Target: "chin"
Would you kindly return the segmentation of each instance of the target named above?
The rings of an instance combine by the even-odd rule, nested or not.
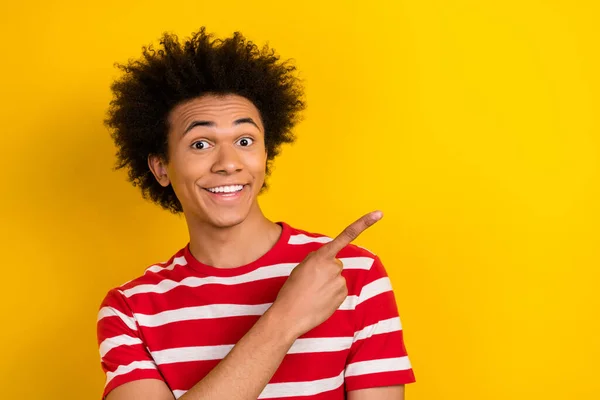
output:
[[[243,215],[238,213],[222,213],[224,214],[210,216],[206,219],[214,226],[218,228],[224,228],[222,229],[233,227],[238,225],[245,221],[248,215],[247,214]]]

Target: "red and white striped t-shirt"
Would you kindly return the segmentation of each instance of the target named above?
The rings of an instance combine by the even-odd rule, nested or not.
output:
[[[223,359],[275,300],[278,293],[293,268],[307,256],[331,239],[325,236],[305,232],[280,223],[283,229],[279,240],[269,252],[250,264],[232,269],[219,269],[201,263],[192,256],[187,245],[166,262],[149,267],[142,276],[108,292],[99,311],[97,326],[101,365],[106,374],[105,396],[117,386],[139,379],[153,378],[163,380],[177,399],[198,382]],[[359,247],[350,244],[338,254],[348,289],[348,297],[328,320],[297,339],[259,398],[266,399],[340,400],[345,398],[345,392],[358,389],[412,383],[415,379],[404,344],[400,319],[390,281],[378,257]]]

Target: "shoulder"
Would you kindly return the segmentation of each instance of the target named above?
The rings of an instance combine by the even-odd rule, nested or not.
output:
[[[135,288],[143,287],[147,285],[156,285],[166,280],[179,280],[187,275],[186,269],[181,267],[187,266],[187,260],[185,256],[185,248],[182,248],[166,260],[146,266],[142,274],[120,285],[110,289],[103,300],[103,304],[109,302],[121,302],[130,297]]]

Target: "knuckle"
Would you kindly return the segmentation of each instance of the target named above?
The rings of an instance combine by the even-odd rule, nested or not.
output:
[[[311,260],[315,263],[320,265],[321,264],[322,264],[325,259],[324,254],[321,252],[317,251],[316,253],[315,251],[311,257]]]
[[[333,273],[338,274],[340,274],[343,268],[343,265],[341,261],[337,259],[334,259],[331,263],[331,261],[328,263],[330,271]]]
[[[354,225],[351,225],[344,230],[345,236],[349,239],[353,239],[357,237],[359,232],[358,228]]]
[[[343,287],[339,289],[339,295],[342,300],[346,298],[348,295],[348,290],[346,286]]]
[[[315,263],[320,264],[324,258],[323,255],[323,253],[317,250],[310,253],[310,255],[308,258],[309,261],[310,259],[310,263]]]

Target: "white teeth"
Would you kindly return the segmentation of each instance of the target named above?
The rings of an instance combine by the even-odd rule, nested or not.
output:
[[[206,189],[214,193],[230,193],[239,191],[243,189],[243,185],[234,185],[230,186],[223,186]]]

